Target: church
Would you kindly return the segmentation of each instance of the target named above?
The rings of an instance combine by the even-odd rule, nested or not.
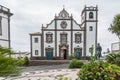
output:
[[[94,45],[94,53],[97,43],[97,37],[98,19],[98,8],[96,5],[95,7],[91,6],[89,7],[85,6],[81,13],[81,23],[77,23],[77,22],[73,17],[73,16],[69,14],[65,8],[64,8],[60,11],[58,15],[55,15],[54,19],[46,26],[42,26],[41,32],[30,33],[30,41],[31,55],[31,59],[48,60],[65,60],[69,59],[72,54],[76,54],[76,57],[79,59],[86,59],[90,57],[91,55],[91,46]]]

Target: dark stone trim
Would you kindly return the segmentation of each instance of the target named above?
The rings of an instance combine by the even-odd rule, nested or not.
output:
[[[86,28],[86,21],[84,26],[85,27],[84,36],[84,57],[86,57],[86,42],[87,38],[86,40],[87,36],[86,38],[87,34],[86,36],[87,33]],[[85,21],[86,19],[86,17],[87,13],[85,11]]]
[[[71,55],[73,52],[73,20],[71,20]]]
[[[9,44],[9,48],[11,48],[11,44],[10,35],[10,17],[8,15],[8,34]]]
[[[72,20],[72,18],[70,19],[54,19],[57,20]]]
[[[43,34],[31,34],[29,35],[36,36],[41,36]]]
[[[86,22],[98,22],[98,20],[86,20],[82,22],[81,25],[81,26]]]
[[[55,20],[55,57],[57,57],[57,20]]]
[[[54,31],[56,30],[54,29],[47,29],[45,30],[43,31]],[[83,31],[85,30],[77,29],[73,29],[73,31]],[[58,29],[55,31],[62,31],[64,30],[62,29]],[[65,30],[63,31],[71,31],[71,29],[67,29]]]
[[[30,43],[31,53],[31,57],[33,57],[32,55],[33,53],[33,51],[32,48],[33,50],[32,46],[33,48],[32,41],[32,35],[30,35]]]
[[[2,16],[0,16],[0,35],[2,35]]]
[[[42,35],[41,39],[42,37],[41,45],[42,45],[41,49],[42,53],[41,52],[41,57],[44,57],[44,30],[42,28]]]
[[[0,13],[7,14],[8,17],[9,15],[9,17],[13,15],[13,13],[10,13],[10,9],[9,11],[7,11],[0,9]]]
[[[96,9],[97,5],[96,7],[86,7],[86,4],[85,7],[82,12],[81,14],[82,14],[87,11],[98,11],[97,7]],[[92,9],[91,10],[91,8],[92,8]]]
[[[9,41],[11,40],[1,39],[0,40],[3,41]]]
[[[98,32],[97,34],[98,30],[98,23],[97,21],[96,23],[96,36],[95,47],[97,46],[97,40]],[[96,20],[98,21],[98,7],[95,8],[97,8],[96,15]]]

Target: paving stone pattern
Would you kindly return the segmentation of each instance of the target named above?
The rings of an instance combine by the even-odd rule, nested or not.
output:
[[[59,80],[61,75],[64,77],[68,77],[72,79],[70,80],[76,80],[78,78],[77,73],[80,69],[55,69],[53,70],[45,70],[35,71],[27,72],[23,72],[21,76],[9,78],[0,78],[0,80]]]

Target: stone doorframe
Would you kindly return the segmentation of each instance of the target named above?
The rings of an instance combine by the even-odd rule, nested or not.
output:
[[[66,50],[66,52],[67,54],[66,53],[67,57],[66,55],[67,59],[68,59],[69,54],[68,56],[69,53],[69,45],[59,45],[59,55],[60,59],[64,59],[64,55],[63,50],[67,49]]]

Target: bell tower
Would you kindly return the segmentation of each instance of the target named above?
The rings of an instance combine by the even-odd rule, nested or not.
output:
[[[97,34],[98,20],[98,7],[97,6],[95,7],[92,6],[88,7],[84,6],[86,7],[83,9],[81,17],[82,17],[82,21],[81,19],[82,24],[81,24],[84,29],[84,55],[82,56],[87,57],[91,56],[90,50],[91,52],[91,47],[93,44],[94,48],[94,54],[95,52],[95,51],[97,43]]]

